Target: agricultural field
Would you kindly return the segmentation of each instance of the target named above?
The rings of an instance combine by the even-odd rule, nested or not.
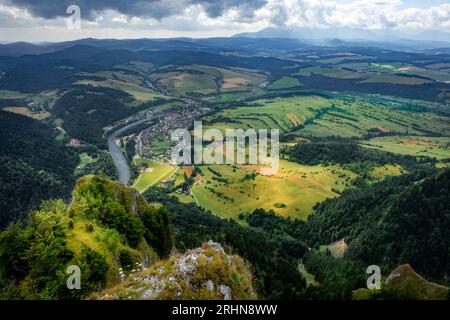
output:
[[[50,115],[50,113],[46,112],[35,112],[31,110],[27,107],[6,107],[2,110],[6,111],[26,116],[38,120],[42,120],[47,119]]]
[[[190,196],[180,192],[175,192],[174,195],[181,203],[190,204],[188,203],[196,204],[196,202],[194,198]]]
[[[176,172],[177,168],[163,163],[151,160],[137,159],[135,161],[137,166],[142,166],[142,170],[140,174],[132,186],[139,192],[143,192],[150,187],[169,178],[173,174]]]
[[[79,77],[104,78],[101,80],[84,79],[76,82],[76,84],[82,84],[110,88],[126,92],[133,96],[138,102],[146,102],[151,101],[157,98],[161,98],[165,97],[156,91],[145,86],[143,79],[137,76],[128,74],[122,71],[117,72],[109,71],[101,71],[103,72],[89,73],[80,73]]]
[[[288,132],[293,128],[303,123],[321,109],[331,105],[327,99],[317,96],[303,96],[299,97],[278,98],[268,99],[260,99],[236,108],[222,110],[214,115],[202,118],[205,122],[205,126],[209,126],[223,130],[227,128],[239,128],[246,129],[250,128],[259,129],[280,129],[280,132]]]
[[[327,167],[321,166],[305,166],[281,160],[279,172],[274,175],[261,175],[261,168],[257,166],[214,165],[201,167],[201,176],[194,184],[191,190],[197,200],[199,205],[224,218],[237,218],[240,213],[250,212],[258,208],[271,209],[281,216],[304,219],[311,213],[315,204],[327,198],[335,197],[345,189],[349,187],[356,176],[353,172],[334,166]]]
[[[334,108],[329,109],[304,128],[297,131],[302,135],[325,136],[361,137],[369,133],[377,133],[388,134],[397,133],[419,135],[426,135],[431,133],[437,135],[449,135],[448,118],[428,112],[418,112],[410,111],[406,108],[399,110],[395,108],[366,101],[363,99],[356,99],[354,100],[334,100]]]
[[[362,145],[367,147],[379,149],[390,152],[399,154],[415,156],[424,156],[441,160],[450,158],[450,137],[438,137],[404,136],[387,136],[385,137],[379,137],[373,138],[367,141],[363,141]]]
[[[165,78],[161,79],[159,82],[176,94],[181,95],[190,92],[205,93],[205,94],[214,92],[218,88],[214,78],[208,75],[188,74],[168,73]]]
[[[0,90],[0,109],[10,112],[26,116],[32,118],[36,120],[44,120],[50,117],[50,113],[49,113],[47,108],[50,104],[57,97],[56,91],[44,91],[37,94],[32,94],[24,93],[16,91],[4,90]]]
[[[268,76],[255,70],[240,68],[223,68],[198,65],[187,66],[179,67],[167,70],[162,69],[157,71],[150,76],[153,81],[156,81],[168,89],[176,95],[183,95],[189,92],[203,93],[204,94],[235,92],[252,90],[255,86],[264,82]]]
[[[241,107],[224,109],[212,115],[203,118],[205,127],[212,127],[224,130],[228,128],[280,129],[281,133],[293,132],[300,136],[315,136],[326,137],[331,136],[354,137],[362,137],[370,133],[397,133],[426,136],[431,133],[435,135],[450,135],[448,124],[449,119],[429,112],[413,112],[404,107],[400,109],[395,105],[389,106],[385,104],[371,102],[361,98],[326,98],[314,95],[309,96],[298,96],[256,100],[251,103],[243,103]]]

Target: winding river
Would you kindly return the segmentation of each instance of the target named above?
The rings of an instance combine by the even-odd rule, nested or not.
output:
[[[126,125],[117,130],[112,133],[107,137],[108,147],[110,153],[112,157],[116,167],[119,177],[119,181],[125,185],[127,185],[129,181],[131,176],[131,172],[128,160],[120,148],[115,141],[117,137],[122,133],[131,128],[141,124],[148,121],[153,118],[147,118],[145,119],[139,120]]]

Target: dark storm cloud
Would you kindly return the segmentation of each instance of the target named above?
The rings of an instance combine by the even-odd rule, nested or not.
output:
[[[194,0],[193,3],[198,3],[203,5],[205,9],[209,16],[213,18],[220,16],[224,12],[231,8],[238,8],[243,9],[243,16],[253,16],[254,10],[258,9],[264,6],[267,2],[267,0],[215,0]]]
[[[108,9],[112,9],[129,16],[148,17],[159,19],[181,13],[187,5],[196,4],[202,5],[208,15],[213,18],[221,15],[230,8],[238,8],[242,10],[245,16],[251,16],[255,10],[263,6],[268,0],[138,0],[134,1],[126,0],[32,0],[0,0],[0,3],[6,4],[28,9],[33,15],[48,19],[65,16],[67,7],[74,4],[80,6],[84,18],[91,19],[95,18],[98,12]]]

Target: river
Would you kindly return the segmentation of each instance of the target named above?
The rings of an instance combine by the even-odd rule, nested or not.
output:
[[[117,130],[112,133],[107,137],[108,147],[110,153],[112,157],[116,167],[119,177],[119,181],[125,185],[128,184],[131,176],[131,172],[129,164],[127,159],[120,148],[115,141],[118,135],[131,128],[135,126],[139,125],[152,119],[153,118],[146,118],[129,124]]]

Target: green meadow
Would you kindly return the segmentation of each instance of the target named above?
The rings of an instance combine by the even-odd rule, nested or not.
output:
[[[450,157],[450,137],[443,137],[399,136],[388,136],[386,137],[378,137],[362,142],[363,146],[379,149],[394,153],[415,156],[424,156],[434,158],[438,160],[449,159]]]
[[[281,89],[296,87],[301,85],[299,81],[296,78],[285,76],[275,81],[268,86],[267,87],[272,90],[276,90]]]
[[[137,179],[134,181],[133,187],[138,191],[142,193],[143,192],[150,187],[160,182],[169,178],[178,168],[165,164],[161,162],[150,160],[138,159],[136,161],[136,165],[141,165],[144,167]]]
[[[304,219],[311,213],[315,204],[329,198],[335,197],[350,185],[356,177],[354,173],[336,166],[325,167],[321,166],[305,166],[281,160],[279,171],[274,175],[264,175],[260,166],[214,165],[201,167],[201,176],[194,184],[191,190],[201,207],[209,210],[215,214],[225,218],[237,218],[240,213],[250,212],[258,208],[271,209],[281,216]]]

